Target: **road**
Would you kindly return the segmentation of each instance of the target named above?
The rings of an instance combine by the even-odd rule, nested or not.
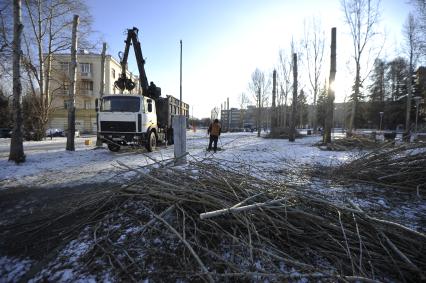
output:
[[[34,153],[42,151],[47,152],[45,151],[52,152],[63,150],[66,146],[66,141],[68,140],[64,137],[55,137],[51,139],[49,137],[42,141],[24,141],[24,153]],[[75,147],[77,148],[81,147],[94,146],[96,142],[96,136],[90,135],[91,136],[86,136],[75,138]],[[10,145],[10,138],[0,138],[0,159],[9,157]],[[91,145],[85,145],[85,140],[91,140]]]

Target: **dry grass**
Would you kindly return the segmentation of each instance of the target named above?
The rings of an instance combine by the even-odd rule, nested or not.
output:
[[[388,147],[394,143],[385,143],[385,144],[377,142],[375,140],[368,137],[360,136],[350,136],[352,137],[336,138],[330,143],[326,144],[322,142],[317,143],[316,146],[323,150],[336,151],[344,151],[356,149],[368,149],[368,150],[385,147]]]
[[[391,188],[406,191],[414,191],[426,193],[426,143],[412,143],[410,144],[402,144],[398,146],[390,147],[384,146],[371,151],[352,161],[335,168],[321,168],[313,175],[322,176],[326,175],[326,178],[337,180],[344,183],[351,184],[362,182],[378,186]]]
[[[48,239],[56,243],[56,248],[62,247],[84,230],[80,236],[90,243],[90,247],[79,261],[91,274],[110,268],[118,281],[140,281],[145,278],[167,281],[179,278],[192,281],[259,281],[266,279],[275,282],[308,278],[323,281],[363,281],[388,280],[417,282],[424,279],[426,267],[425,235],[395,223],[371,217],[353,204],[344,207],[313,196],[301,187],[261,180],[243,172],[237,167],[225,168],[210,160],[190,162],[186,168],[173,168],[158,163],[155,168],[130,168],[123,164],[119,164],[127,171],[134,171],[136,176],[129,184],[107,188],[103,191],[94,193],[64,213],[57,215],[42,215],[37,223],[16,224],[8,227],[9,242],[14,241],[22,251]],[[73,217],[75,222],[60,226],[66,217]],[[33,268],[28,275],[35,274],[38,270]]]

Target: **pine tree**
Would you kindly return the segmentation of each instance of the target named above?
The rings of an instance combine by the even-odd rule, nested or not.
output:
[[[370,101],[377,102],[383,102],[385,98],[385,81],[386,63],[385,61],[380,59],[376,59],[375,61],[373,70],[370,79],[372,81],[371,85],[368,86],[369,94]]]

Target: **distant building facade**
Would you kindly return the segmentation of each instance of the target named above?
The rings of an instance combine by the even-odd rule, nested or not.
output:
[[[96,122],[95,100],[100,97],[101,77],[101,54],[96,54],[81,52],[77,56],[78,65],[77,70],[77,76],[75,100],[76,116],[75,125],[77,130],[83,133],[96,133]],[[52,58],[51,88],[52,108],[53,110],[49,118],[48,128],[56,128],[67,129],[68,122],[68,109],[67,111],[70,80],[69,75],[69,68],[71,59],[70,54],[55,54]],[[110,55],[106,55],[104,69],[104,94],[117,94],[122,93],[121,90],[114,86],[114,82],[118,79],[121,73],[121,66],[119,62]],[[130,93],[136,94],[141,92],[139,82],[139,78],[128,71],[126,75],[135,82],[136,86]],[[179,100],[171,96],[170,100],[170,113],[175,114],[179,114],[178,107]],[[182,103],[183,111],[183,116],[189,117],[189,105],[186,103]],[[127,90],[123,93],[129,93]]]
[[[247,109],[242,109],[232,108],[228,110],[222,108],[220,117],[222,126],[225,132],[226,131],[237,129],[248,128],[255,128],[256,126],[257,108],[254,106],[248,106]]]
[[[82,132],[92,133],[96,133],[96,123],[95,100],[100,97],[101,75],[101,54],[95,54],[83,52],[77,54],[78,67],[77,65],[77,77],[75,98],[76,118],[75,122],[76,128]],[[70,84],[69,71],[71,58],[70,54],[54,54],[52,58],[51,86],[52,112],[49,119],[48,128],[58,128],[67,129],[68,102],[69,88]],[[119,62],[110,55],[106,55],[104,69],[104,94],[111,94],[120,93],[120,90],[113,85],[120,75],[121,71],[121,66]],[[137,84],[132,93],[138,93],[140,89],[138,77],[128,72],[128,76]]]

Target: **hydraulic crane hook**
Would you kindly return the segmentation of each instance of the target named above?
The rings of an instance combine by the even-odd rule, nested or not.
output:
[[[134,89],[136,85],[131,79],[126,77],[126,75],[120,75],[120,77],[115,81],[114,86],[118,88],[123,91],[123,90],[127,89],[126,90],[130,91]]]

